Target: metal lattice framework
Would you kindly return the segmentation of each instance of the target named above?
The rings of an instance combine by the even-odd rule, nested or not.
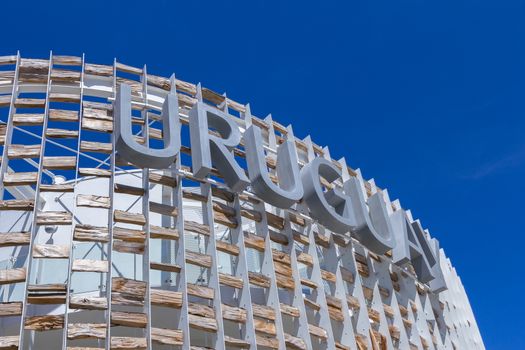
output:
[[[48,59],[25,59],[18,55],[0,57],[0,141],[3,147],[0,171],[0,215],[16,213],[25,222],[23,231],[2,227],[0,249],[15,258],[0,271],[1,290],[0,319],[18,319],[19,327],[1,327],[0,349],[45,349],[43,333],[53,334],[62,349],[204,349],[246,348],[295,349],[484,349],[483,343],[461,281],[435,240],[435,246],[448,289],[436,294],[417,279],[410,264],[400,267],[392,263],[391,254],[379,257],[350,237],[333,234],[310,218],[300,202],[288,211],[268,206],[248,190],[236,195],[228,190],[217,172],[203,180],[194,178],[189,164],[191,145],[182,145],[181,155],[168,170],[137,169],[117,157],[114,146],[112,108],[117,85],[124,82],[132,87],[133,124],[137,139],[154,147],[163,138],[159,116],[166,93],[176,91],[179,99],[179,113],[183,128],[187,128],[189,109],[199,100],[231,115],[243,130],[252,123],[263,129],[269,170],[275,172],[276,148],[285,137],[293,137],[292,130],[272,120],[271,115],[263,120],[251,115],[249,107],[198,85],[148,74],[146,68],[134,68],[115,61],[112,66],[86,63],[84,57],[50,55]],[[318,156],[331,160],[347,176],[361,176],[360,172],[348,167],[344,160],[332,160],[328,149],[314,144],[309,137],[296,141],[301,166]],[[141,260],[140,280],[119,275],[117,258],[121,254],[133,254]],[[40,276],[55,273],[39,261],[59,258],[67,267],[67,277],[55,283],[39,283]],[[75,293],[75,276],[100,275],[99,294],[87,296]],[[105,187],[96,193],[83,193],[79,184],[86,179],[104,179]],[[202,208],[201,223],[186,219],[185,202],[198,202]],[[73,249],[80,244],[96,246],[101,252],[99,259],[85,259]],[[367,195],[382,192],[388,201],[390,213],[402,208],[398,201],[389,202],[386,190],[380,190],[372,180],[365,182]],[[75,204],[62,210],[49,210],[50,193],[58,203],[63,196],[73,196]],[[104,216],[105,225],[94,226],[78,220],[81,211]],[[44,240],[47,230],[58,227],[69,239],[59,244]],[[174,251],[173,259],[158,258],[152,247],[157,240]],[[200,237],[203,243],[200,252],[189,249],[187,232]],[[220,271],[218,257],[225,253],[232,262],[231,274]],[[140,210],[118,207],[119,198],[132,196]],[[201,269],[202,278],[189,282],[187,268],[191,265]],[[247,258],[252,250],[260,255],[260,268],[252,269]],[[119,182],[119,173],[139,179],[141,187]],[[151,281],[154,273],[160,273],[163,282],[155,286]],[[42,312],[47,305],[56,305],[58,312]],[[241,146],[233,151],[237,158],[245,157]],[[18,301],[12,298],[17,287],[21,292]],[[160,188],[162,196],[152,195],[153,188]],[[340,180],[324,186],[341,186]],[[78,321],[83,314],[91,321]],[[189,190],[192,183],[198,190]]]

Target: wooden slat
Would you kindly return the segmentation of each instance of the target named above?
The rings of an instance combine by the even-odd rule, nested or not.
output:
[[[183,332],[180,330],[176,330],[163,328],[159,328],[151,327],[151,336],[152,342],[163,345],[182,346],[183,344]]]
[[[12,144],[9,145],[7,154],[9,159],[20,159],[35,158],[35,159],[40,157],[40,145],[26,145]]]
[[[242,308],[238,307],[231,306],[226,304],[222,304],[221,306],[223,319],[234,322],[239,323],[246,323],[246,310]]]
[[[78,241],[95,242],[100,242],[105,243],[109,241],[109,236],[108,229],[104,227],[100,227],[88,225],[76,225],[74,231],[74,240]]]
[[[255,249],[256,250],[262,252],[264,252],[265,248],[265,243],[264,238],[256,235],[247,231],[244,231],[244,242],[246,246],[246,247]]]
[[[37,245],[34,245],[33,250],[33,258],[69,258],[69,246],[65,245],[41,244]]]
[[[116,182],[114,186],[115,190],[115,193],[126,194],[138,196],[142,196],[145,192],[143,188],[126,185],[117,183]]]
[[[89,176],[104,177],[108,177],[112,176],[110,171],[106,169],[90,168],[79,168],[79,175],[82,176]]]
[[[175,308],[179,309],[182,305],[182,293],[180,292],[165,290],[155,289],[151,289],[150,293],[151,303],[153,305],[168,307]]]
[[[103,310],[107,309],[107,298],[103,297],[85,296],[79,296],[71,295],[69,303],[70,308],[78,309],[95,310]]]
[[[68,326],[68,330],[67,337],[69,340],[84,339],[105,339],[106,335],[106,323],[69,323]]]
[[[18,108],[44,108],[45,106],[45,99],[29,98],[17,98],[15,101],[15,107]]]
[[[22,302],[0,302],[0,317],[13,316],[18,316],[22,314]]]
[[[206,317],[198,316],[190,314],[188,316],[189,321],[189,325],[191,328],[213,333],[217,332],[217,323],[215,319]]]
[[[262,274],[251,271],[249,271],[249,282],[254,285],[257,286],[264,288],[269,288],[270,286],[270,278]]]
[[[86,141],[82,140],[80,146],[80,150],[83,152],[90,152],[97,153],[110,154],[112,151],[112,145],[111,143],[107,143],[88,141]]]
[[[13,121],[14,125],[21,126],[29,126],[42,125],[44,121],[44,114],[38,113],[15,113],[13,116]]]
[[[282,303],[280,305],[280,311],[283,313],[296,318],[300,316],[299,309],[293,306]]]
[[[96,64],[86,63],[84,67],[84,70],[85,74],[89,74],[103,76],[108,76],[108,77],[113,75],[113,67],[108,65],[102,65]]]
[[[34,207],[34,200],[21,200],[15,199],[17,200],[0,200],[0,210],[21,211],[33,211]]]
[[[144,254],[145,247],[145,243],[137,242],[132,242],[114,239],[113,242],[113,250],[119,252],[123,253],[138,254]]]
[[[150,262],[150,269],[155,270],[180,273],[179,272],[181,271],[181,267],[179,265],[166,263],[152,262]]]
[[[187,231],[197,233],[202,235],[209,236],[210,234],[210,229],[207,225],[185,220],[184,223],[184,230]]]
[[[49,184],[51,185],[45,184],[41,184],[40,187],[40,191],[43,192],[73,192],[74,190],[74,183],[64,183],[62,184]]]
[[[115,222],[118,222],[132,224],[143,226],[146,223],[144,215],[140,213],[130,213],[126,211],[119,210],[115,210],[114,213],[114,218]]]
[[[239,254],[239,247],[235,245],[219,240],[217,240],[216,243],[216,247],[217,251],[220,251],[234,256],[238,256]]]
[[[110,198],[106,196],[88,195],[83,194],[79,194],[76,198],[76,203],[78,207],[82,207],[101,208],[109,209],[110,207]]]
[[[192,283],[187,283],[187,291],[188,295],[199,297],[206,299],[213,300],[214,296],[214,290],[211,288],[204,286],[197,285]]]
[[[78,136],[78,131],[76,130],[71,130],[56,128],[47,128],[46,132],[46,136],[49,138],[62,138],[60,139],[67,138],[77,138]]]
[[[275,321],[275,312],[273,308],[269,306],[252,303],[252,307],[253,315],[254,316],[266,319],[271,321]]]
[[[250,343],[244,340],[239,339],[231,337],[227,335],[224,336],[225,344],[228,348],[248,349],[250,348]]]
[[[108,261],[93,260],[87,259],[77,259],[73,261],[72,267],[72,271],[83,272],[108,272]]]
[[[20,246],[27,245],[29,244],[30,240],[30,233],[28,232],[11,232],[7,233],[1,233],[0,236],[0,247]]]
[[[78,113],[77,111],[67,110],[54,109],[50,109],[49,112],[49,118],[51,121],[64,122],[77,122],[79,117],[78,118]]]
[[[112,293],[119,293],[132,296],[135,298],[142,300],[144,299],[146,291],[146,282],[129,279],[121,277],[112,277]]]
[[[196,252],[190,250],[186,250],[185,255],[185,262],[191,264],[205,268],[210,268],[212,265],[212,260],[211,256],[204,254]]]
[[[1,269],[0,272],[0,285],[9,284],[13,283],[24,282],[26,278],[26,272],[25,268],[15,268],[11,269]]]
[[[152,225],[150,225],[150,238],[162,239],[177,240],[179,239],[179,234],[177,229],[173,228],[168,228]]]
[[[319,338],[325,340],[328,338],[328,335],[327,331],[320,327],[310,324],[308,324],[309,332],[311,335]]]
[[[111,311],[111,323],[114,325],[139,328],[145,328],[147,324],[147,318],[146,314],[142,313],[133,312]]]
[[[64,326],[64,315],[45,315],[43,316],[34,316],[26,317],[24,327],[24,329],[28,330],[43,331],[58,329],[62,329]]]
[[[149,181],[152,183],[158,184],[170,187],[174,187],[173,188],[177,186],[177,180],[174,178],[167,175],[163,175],[155,172],[150,172],[149,175]]]
[[[76,156],[45,156],[43,159],[43,165],[45,169],[52,170],[74,170],[76,167]]]
[[[243,280],[240,278],[233,276],[229,274],[219,272],[219,283],[220,283],[224,285],[239,289],[243,289]]]
[[[111,337],[110,346],[111,350],[147,350],[147,345],[146,338],[126,337],[115,337]]]
[[[37,180],[38,172],[17,172],[15,173],[6,173],[4,176],[4,181],[3,181],[5,186],[13,186],[32,185],[36,184]]]
[[[76,82],[80,82],[80,78],[81,72],[77,71],[70,70],[64,69],[53,68],[51,72],[51,78],[53,82],[69,82],[67,83]]]
[[[163,215],[175,217],[177,217],[178,213],[178,211],[177,207],[165,204],[150,201],[149,204],[149,208],[150,212],[157,213]]]
[[[17,335],[15,336],[4,336],[0,337],[0,350],[16,350],[18,349],[19,341],[19,336]]]
[[[45,211],[37,213],[37,225],[70,225],[72,222],[72,215],[70,212],[54,211]]]
[[[303,339],[293,336],[287,333],[284,333],[284,337],[286,346],[287,349],[300,350],[305,350],[308,348],[307,347]]]
[[[82,58],[80,57],[75,56],[57,55],[53,55],[53,65],[75,66],[80,66],[82,63]]]

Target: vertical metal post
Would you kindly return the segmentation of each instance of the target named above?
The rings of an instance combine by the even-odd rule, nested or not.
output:
[[[48,118],[49,100],[51,81],[51,72],[53,63],[52,60],[52,51],[50,51],[46,92],[43,124],[38,167],[37,180],[34,201],[34,205],[31,229],[31,235],[28,250],[26,277],[24,285],[24,301],[23,299],[20,327],[20,333],[19,348],[24,348],[24,335],[25,319],[27,311],[27,306],[28,286],[30,281],[33,258],[33,247],[38,231],[37,219],[39,210],[40,188],[42,179],[43,161],[45,149],[47,124],[48,124]]]
[[[74,246],[73,239],[73,235],[75,222],[72,222],[71,229],[71,234],[69,247],[68,270],[66,285],[66,295],[64,321],[64,328],[62,344],[62,349],[67,350],[67,337],[69,317],[69,303],[71,291],[71,280],[72,272],[73,250]],[[74,190],[73,198],[76,198],[77,192],[77,187],[79,179],[78,177],[80,157],[80,148],[82,128],[82,123],[83,109],[82,105],[84,96],[84,78],[85,60],[85,56],[83,53],[82,60],[80,86],[80,103],[79,108],[78,133],[76,160]],[[73,220],[75,220],[75,212],[76,204],[73,204],[72,215]]]

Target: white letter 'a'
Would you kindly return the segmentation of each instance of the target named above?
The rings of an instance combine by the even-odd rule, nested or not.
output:
[[[273,183],[268,174],[262,136],[260,128],[252,124],[244,133],[246,156],[252,189],[257,195],[266,202],[281,208],[290,208],[293,204],[301,199],[303,195],[303,189],[300,174],[297,152],[295,146],[295,142],[288,138],[282,145],[278,146],[277,153],[277,176],[279,185]]]
[[[154,149],[143,145],[137,142],[132,132],[131,99],[131,87],[126,84],[120,84],[117,88],[117,92],[114,107],[115,124],[116,150],[121,157],[127,161],[141,168],[151,168],[164,169],[169,167],[174,161],[180,149],[180,124],[178,112],[178,99],[176,93],[169,92],[166,97],[163,106],[161,116],[163,127],[163,134],[164,148],[160,149]]]

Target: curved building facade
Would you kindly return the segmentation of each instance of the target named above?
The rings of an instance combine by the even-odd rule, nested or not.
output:
[[[0,178],[0,349],[371,349],[485,349],[460,278],[436,240],[408,210],[356,170],[347,165],[344,159],[332,159],[328,148],[317,145],[311,138],[297,139],[291,126],[285,127],[268,116],[262,120],[251,114],[249,107],[197,84],[147,74],[147,67],[136,68],[115,61],[110,65],[89,64],[84,58],[51,54],[45,59],[22,58],[19,54],[0,57],[0,142],[2,149]]]

